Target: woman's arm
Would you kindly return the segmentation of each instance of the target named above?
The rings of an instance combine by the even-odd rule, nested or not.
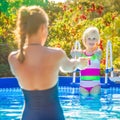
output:
[[[69,59],[64,51],[62,51],[62,59],[60,65],[60,70],[63,72],[72,72],[76,70],[77,68],[81,69],[85,69],[88,65],[88,59],[84,58],[74,59]]]

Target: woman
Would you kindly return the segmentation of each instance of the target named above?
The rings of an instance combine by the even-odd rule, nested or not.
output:
[[[16,33],[17,39],[16,39],[18,43],[19,43],[19,50],[10,53],[8,59],[12,73],[14,74],[17,79],[22,90],[24,95],[25,101],[24,111],[22,116],[22,120],[65,120],[62,109],[60,105],[58,97],[57,80],[59,69],[59,67],[62,71],[66,72],[70,72],[74,71],[77,67],[82,68],[82,69],[87,66],[88,61],[87,59],[71,60],[67,57],[65,53],[62,49],[46,47],[44,45],[47,38],[48,32],[48,17],[45,11],[41,8],[37,6],[32,6],[28,7],[22,7],[19,9],[17,23]]]

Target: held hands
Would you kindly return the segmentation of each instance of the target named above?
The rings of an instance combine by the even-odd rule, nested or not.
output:
[[[79,61],[78,68],[79,69],[81,70],[87,68],[90,64],[90,57],[84,58],[86,57],[81,57],[77,60]]]
[[[73,57],[71,58],[75,58],[76,54],[76,52],[73,48],[70,52],[70,55]]]
[[[78,50],[72,49],[70,53],[70,56],[71,54],[72,58],[76,58],[77,56],[77,58],[80,57],[80,52],[81,54],[82,50]]]

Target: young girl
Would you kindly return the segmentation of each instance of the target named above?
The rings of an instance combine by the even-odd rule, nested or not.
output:
[[[37,6],[32,6],[28,7],[21,7],[19,10],[18,15],[16,32],[17,40],[19,46],[19,50],[10,53],[8,59],[12,73],[15,75],[23,92],[25,101],[24,110],[22,116],[22,120],[65,120],[61,106],[59,101],[57,84],[59,69],[66,72],[71,72],[75,70],[77,68],[85,68],[87,65],[88,61],[87,59],[71,60],[70,60],[62,49],[52,48],[44,46],[45,43],[47,38],[48,32],[48,17],[45,11],[39,7]]]
[[[98,29],[95,27],[90,27],[86,29],[83,34],[83,40],[82,38],[83,45],[84,45],[86,49],[82,51],[83,50],[73,50],[72,49],[71,54],[73,58],[75,54],[78,57],[90,57],[90,65],[85,69],[80,71],[80,93],[85,96],[91,95],[93,96],[97,96],[100,92],[100,63],[101,55],[101,51],[98,47],[98,45],[100,42],[100,37]]]

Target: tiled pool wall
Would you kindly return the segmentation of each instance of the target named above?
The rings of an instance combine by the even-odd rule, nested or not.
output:
[[[79,87],[80,77],[76,77],[76,82],[75,83],[71,82],[73,81],[73,77],[71,76],[59,76],[58,79],[58,85],[61,86],[77,87]],[[14,77],[2,77],[4,78],[0,78],[0,88],[15,88],[19,87],[19,85],[17,79]],[[120,87],[120,84],[113,82],[109,79],[108,78],[108,82],[109,83],[105,84],[104,83],[105,78],[103,77],[102,76],[100,80],[101,82],[101,86],[102,88],[111,87]]]

